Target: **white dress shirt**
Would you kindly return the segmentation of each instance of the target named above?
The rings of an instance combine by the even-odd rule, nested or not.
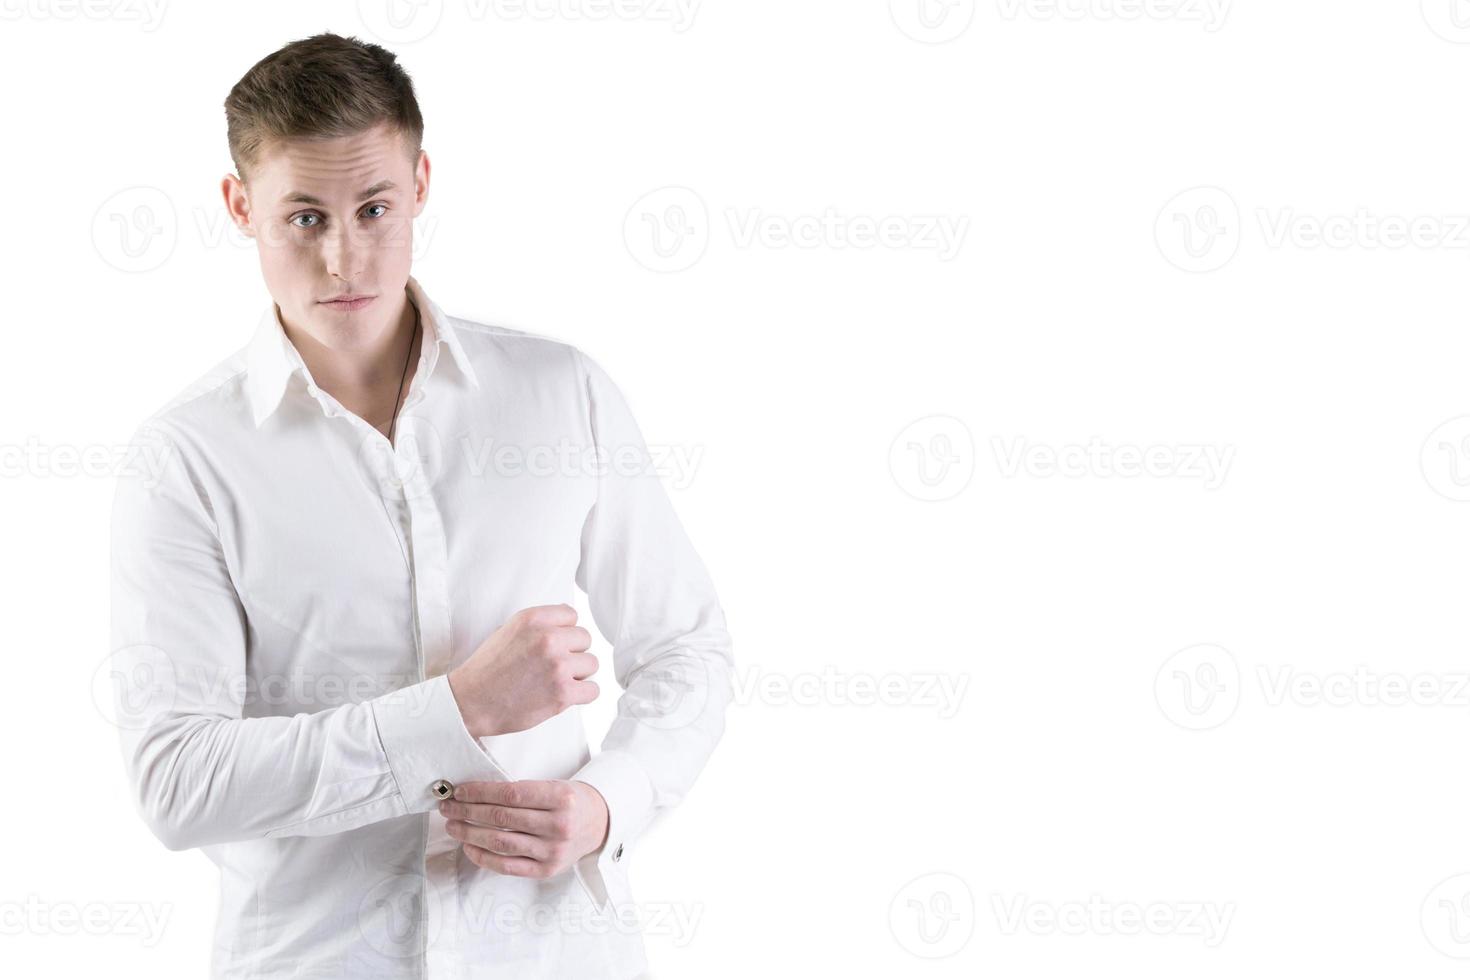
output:
[[[423,347],[391,443],[316,384],[270,304],[250,342],[179,393],[135,430],[136,467],[118,479],[112,518],[112,669],[124,762],[140,816],[169,849],[202,848],[221,873],[213,978],[635,978],[647,969],[626,869],[641,831],[686,795],[723,732],[734,664],[730,636],[710,578],[674,513],[627,403],[609,376],[577,347],[538,335],[446,316],[411,277],[407,291],[422,315]],[[445,675],[519,608],[570,601],[574,583],[586,592],[596,628],[612,646],[611,675],[623,689],[612,728],[592,757],[577,706],[527,731],[476,739],[466,729]],[[592,784],[607,801],[611,825],[604,846],[548,880],[502,875],[472,864],[436,809],[444,782],[568,778]],[[592,678],[608,689],[607,669]]]

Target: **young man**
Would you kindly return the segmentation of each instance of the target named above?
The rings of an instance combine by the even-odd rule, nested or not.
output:
[[[605,371],[571,344],[446,316],[410,274],[411,222],[427,202],[430,169],[411,81],[383,48],[326,33],[290,44],[253,66],[225,101],[235,173],[223,178],[224,203],[238,228],[255,239],[271,302],[249,343],[163,405],[133,437],[165,465],[119,481],[113,510],[113,664],[124,759],[141,817],[169,849],[201,848],[222,872],[212,977],[460,978],[637,977],[646,966],[625,870],[641,831],[685,796],[722,734],[734,659],[712,582],[670,506],[624,397]],[[623,691],[613,726],[593,758],[576,707],[598,697],[590,634],[567,603],[573,583],[585,590],[597,629],[612,643],[613,674]]]

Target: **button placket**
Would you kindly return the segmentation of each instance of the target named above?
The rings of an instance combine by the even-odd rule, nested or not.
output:
[[[451,653],[451,631],[447,566],[447,551],[442,520],[429,488],[423,465],[413,467],[403,486],[405,501],[408,508],[415,602],[418,609],[422,642],[424,680],[448,672]]]
[[[431,491],[426,469],[432,464],[427,459],[407,462],[408,475],[403,481],[398,502],[405,510],[411,593],[418,636],[419,673],[421,682],[447,672],[452,651],[447,550],[443,522]],[[424,887],[436,897],[426,907],[426,935],[438,937],[440,942],[457,934],[457,885],[453,865],[443,853],[434,858],[426,851],[424,858]],[[390,450],[391,464],[401,472],[416,443],[407,439]],[[454,785],[448,780],[442,778],[431,785],[430,793],[439,800],[452,798]],[[437,973],[436,961],[442,949],[426,949],[426,970]],[[406,435],[412,430],[400,419],[401,432]]]

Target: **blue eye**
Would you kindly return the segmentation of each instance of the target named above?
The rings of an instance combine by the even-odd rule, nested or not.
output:
[[[289,219],[293,226],[304,229],[314,228],[320,225],[323,220],[319,215],[313,212],[304,212]],[[375,208],[380,209],[384,212],[388,209],[388,205],[379,203],[367,206],[364,211],[369,211]],[[303,219],[310,219],[310,223],[303,223]],[[383,214],[375,214],[370,216],[376,218]]]

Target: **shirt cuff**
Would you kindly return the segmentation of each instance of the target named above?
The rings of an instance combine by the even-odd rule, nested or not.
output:
[[[446,675],[441,675],[370,700],[380,741],[407,813],[427,812],[436,808],[443,796],[434,793],[437,784],[443,792],[442,780],[452,785],[473,781],[510,781],[508,774],[468,731]]]
[[[620,864],[625,856],[625,849],[646,826],[653,815],[653,791],[651,783],[639,764],[629,756],[617,750],[600,752],[570,778],[591,785],[602,795],[609,813],[608,833],[602,847],[587,854],[574,864],[574,873],[599,912],[606,912],[612,903],[607,886],[615,864]]]

